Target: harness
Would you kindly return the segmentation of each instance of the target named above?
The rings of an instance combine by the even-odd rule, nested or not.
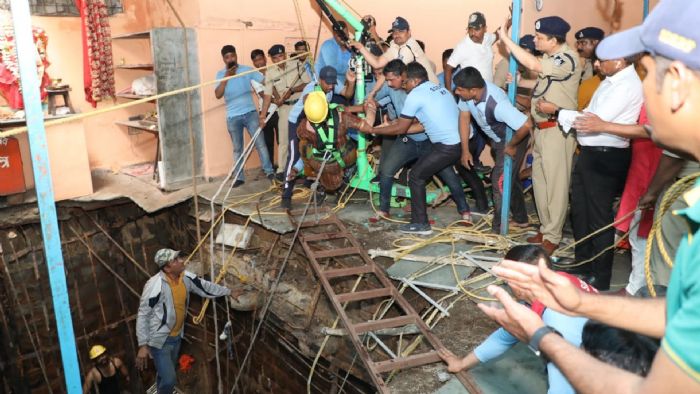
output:
[[[331,102],[329,105],[329,111],[331,112],[331,116],[324,122],[318,125],[311,123],[318,136],[318,144],[312,149],[311,153],[314,158],[318,160],[323,160],[328,153],[333,161],[337,162],[341,168],[345,168],[346,166],[341,154],[340,149],[336,147],[336,126],[339,122],[340,112],[343,112],[343,107]]]
[[[568,75],[562,78],[554,78],[548,75],[545,78],[547,82],[545,87],[541,93],[535,94],[539,85],[539,80],[533,89],[533,93],[532,98],[538,98],[544,95],[548,90],[553,82],[562,82],[566,81],[571,78],[574,74],[575,68],[575,62],[572,56],[567,53],[561,53],[564,57],[568,58],[571,63],[571,70]]]

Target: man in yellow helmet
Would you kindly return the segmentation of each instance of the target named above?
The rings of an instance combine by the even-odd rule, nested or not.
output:
[[[350,112],[351,108],[333,103],[329,104],[324,93],[320,91],[315,91],[308,94],[304,103],[304,109],[305,119],[301,120],[297,132],[300,141],[299,148],[304,167],[304,171],[307,176],[316,177],[324,159],[327,160],[319,181],[325,191],[335,191],[343,184],[344,169],[353,165],[356,160],[356,142],[346,136],[347,128],[359,129],[374,124],[375,111],[371,111],[366,119],[361,119]]]
[[[94,364],[93,368],[87,373],[83,387],[83,393],[86,394],[91,391],[102,394],[119,394],[124,390],[128,390],[129,382],[129,376],[128,371],[123,362],[118,358],[109,356],[105,347],[101,345],[93,345],[89,352],[89,358]],[[122,387],[121,383],[120,374],[126,383]]]

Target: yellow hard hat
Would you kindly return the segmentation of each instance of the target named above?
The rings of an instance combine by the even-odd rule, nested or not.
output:
[[[95,345],[93,346],[92,346],[89,352],[89,356],[90,360],[93,360],[97,358],[106,352],[106,348],[104,346],[100,345]]]
[[[326,118],[328,114],[328,104],[326,99],[326,95],[322,92],[318,91],[315,91],[308,94],[304,103],[304,111],[308,120],[313,123],[319,123],[323,122]]]

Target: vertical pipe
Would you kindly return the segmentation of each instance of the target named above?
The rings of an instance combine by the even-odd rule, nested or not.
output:
[[[513,163],[512,157],[504,154],[503,187],[501,209],[501,222],[500,231],[502,235],[508,234],[509,216],[512,182],[514,181],[511,176]],[[520,27],[521,21],[521,0],[513,0],[511,37],[514,42],[519,42]],[[517,82],[515,77],[517,74],[517,63],[515,59],[511,54],[509,61],[509,73],[514,76],[513,80],[508,87],[508,94],[511,101],[514,105],[516,100]],[[505,143],[507,144],[512,138],[513,130],[508,127],[506,133]],[[494,212],[494,216],[500,213]],[[498,188],[498,185],[493,186]],[[517,178],[515,181],[519,181]]]
[[[56,321],[66,387],[66,391],[70,394],[82,392],[80,373],[77,356],[75,338],[66,282],[66,274],[61,249],[60,235],[57,220],[43,116],[39,93],[39,82],[36,70],[36,49],[33,39],[28,0],[10,0],[21,81],[27,123],[32,165],[40,215],[42,234]]]
[[[643,20],[644,18],[645,20],[649,13],[649,0],[644,0],[643,3]]]

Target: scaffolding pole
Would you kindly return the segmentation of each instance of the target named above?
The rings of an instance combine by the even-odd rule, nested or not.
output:
[[[10,0],[22,91],[24,101],[33,172],[40,216],[42,235],[56,321],[66,387],[68,394],[77,394],[82,392],[80,373],[66,281],[66,277],[56,213],[44,123],[44,118],[40,98],[36,63],[37,53],[33,38],[28,0]]]
[[[512,184],[513,181],[519,182],[519,179],[513,180],[511,175],[512,173],[513,159],[508,155],[504,154],[503,187],[501,209],[501,222],[500,231],[502,235],[508,234],[510,205]],[[511,37],[514,42],[519,43],[521,15],[521,0],[513,0]],[[516,106],[517,82],[517,78],[514,77],[512,82],[508,85],[508,94],[512,104]],[[517,76],[517,62],[511,53],[509,61],[509,71],[511,75]],[[506,128],[505,144],[509,143],[513,135],[513,130],[509,127]],[[493,214],[498,215],[498,211]],[[494,187],[499,187],[495,184]]]

